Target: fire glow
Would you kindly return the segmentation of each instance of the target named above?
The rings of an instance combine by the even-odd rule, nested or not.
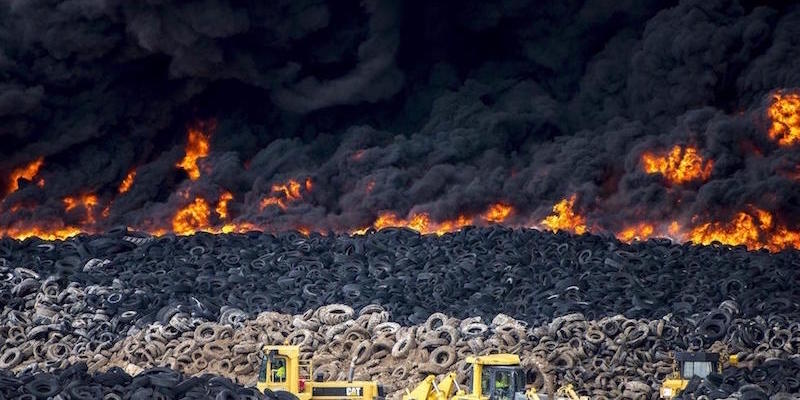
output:
[[[772,97],[771,102],[767,110],[767,114],[771,121],[771,123],[768,134],[771,139],[777,141],[780,146],[790,146],[800,142],[800,94],[792,93],[777,92]]]
[[[578,234],[583,234],[587,232],[585,217],[579,214],[574,211],[574,205],[577,197],[573,195],[568,199],[563,199],[554,206],[551,214],[541,221],[541,224],[553,232],[562,231],[566,231]]]
[[[118,193],[121,194],[126,193],[131,187],[134,181],[136,175],[136,171],[135,170],[131,170],[126,176],[121,183],[118,189]]]
[[[11,194],[19,189],[18,182],[19,179],[24,179],[30,181],[38,174],[43,162],[43,158],[39,156],[39,158],[21,167],[14,169],[9,176],[9,185],[5,194]],[[40,180],[42,187],[44,184],[44,179]]]
[[[691,229],[688,235],[688,239],[695,243],[707,245],[716,242],[729,245],[744,245],[750,249],[766,248],[771,251],[778,251],[788,248],[800,248],[800,231],[793,231],[783,225],[775,224],[772,214],[764,210],[755,208],[750,212],[738,212],[731,221],[726,223],[712,222],[703,223]]]
[[[209,155],[210,148],[209,141],[210,135],[210,131],[214,129],[214,122],[207,122],[205,123],[200,123],[196,126],[189,129],[187,142],[185,149],[185,156],[176,166],[185,170],[191,180],[197,180],[201,176],[198,160]]]
[[[698,180],[703,181],[707,180],[711,174],[713,163],[711,160],[705,161],[700,155],[697,149],[693,147],[688,147],[674,146],[670,152],[664,155],[660,155],[649,152],[643,153],[641,158],[644,169],[648,174],[661,174],[668,181],[676,185]]]
[[[728,221],[716,221],[696,216],[679,221],[630,221],[614,232],[617,238],[625,242],[664,237],[706,245],[717,242],[727,245],[743,245],[752,250],[765,248],[774,251],[800,247],[800,231],[791,229],[768,211],[751,207],[736,214]],[[236,217],[240,208],[232,207],[236,197],[233,192],[221,188],[213,198],[190,194],[202,175],[198,162],[211,153],[209,140],[214,123],[200,123],[189,129],[184,158],[175,167],[185,170],[191,180],[179,194],[179,207],[160,222],[148,222],[147,226],[133,227],[158,235],[170,232],[179,235],[189,235],[199,232],[228,233],[270,229]],[[523,215],[509,202],[490,203],[482,212],[460,213],[452,219],[436,220],[427,212],[416,211],[402,217],[392,210],[379,213],[373,222],[359,229],[345,226],[334,230],[363,234],[372,229],[405,227],[426,234],[441,235],[468,227],[498,224],[520,227],[540,227],[554,232],[564,231],[576,234],[605,231],[602,224],[587,225],[587,216],[576,208],[577,194],[573,194],[555,203],[549,215],[540,216]],[[36,236],[48,240],[64,239],[85,232],[100,232],[99,219],[108,217],[114,198],[107,193],[97,192],[67,196],[61,199],[64,211],[70,214],[70,220],[81,219],[71,225],[58,220],[28,225],[23,214],[35,208],[35,204],[21,203],[9,204],[5,212],[20,213],[20,220],[0,229],[0,235],[23,239]],[[677,185],[710,179],[714,161],[704,159],[697,148],[676,145],[666,153],[646,152],[641,155],[641,163],[647,173],[662,175],[668,184]],[[311,194],[316,185],[310,177],[297,177],[269,185],[269,190],[256,203],[262,212],[271,207],[280,212],[312,202]],[[800,121],[796,111],[800,110],[800,96],[777,94],[769,113],[773,121],[769,136],[783,146],[800,140]],[[17,180],[24,179],[44,186],[44,179],[38,176],[44,162],[42,157],[15,169],[9,174],[7,194],[18,190]],[[136,169],[131,169],[116,189],[118,196],[128,192],[136,181]],[[323,229],[298,224],[295,229],[306,235]],[[370,179],[365,186],[368,194],[375,188],[375,181]]]
[[[261,200],[260,209],[263,210],[270,206],[276,206],[282,210],[287,210],[290,204],[302,199],[301,188],[305,187],[306,192],[310,192],[313,188],[313,184],[310,178],[305,179],[305,185],[303,186],[296,180],[292,179],[284,183],[274,184],[271,187],[271,195]]]
[[[65,211],[69,212],[80,206],[84,208],[86,213],[86,217],[82,223],[88,225],[94,224],[96,221],[93,212],[98,203],[97,195],[92,194],[86,194],[82,195],[65,197],[63,200]]]
[[[653,236],[655,228],[652,224],[643,222],[632,226],[627,227],[621,231],[616,235],[620,240],[626,242],[630,242],[634,240],[645,240]]]
[[[496,203],[489,206],[487,210],[478,217],[472,217],[460,215],[456,218],[451,220],[437,221],[432,220],[429,213],[421,212],[412,213],[408,218],[399,218],[395,212],[384,212],[379,215],[370,227],[363,228],[353,231],[354,234],[364,234],[371,228],[378,230],[385,228],[408,228],[424,234],[435,234],[440,236],[446,233],[457,231],[465,227],[473,225],[478,222],[489,223],[501,223],[505,221],[513,211],[513,207],[504,203]]]

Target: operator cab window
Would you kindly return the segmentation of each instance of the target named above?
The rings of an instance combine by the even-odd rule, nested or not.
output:
[[[485,396],[490,390],[490,384],[492,379],[492,375],[491,371],[484,370],[484,371],[481,377],[481,391]]]
[[[272,382],[277,383],[281,383],[286,382],[286,357],[275,357],[272,363]]]
[[[258,381],[261,382],[265,382],[267,378],[267,365],[268,359],[266,356],[262,357],[260,366],[259,370]]]
[[[491,397],[495,400],[510,400],[514,398],[513,393],[514,392],[512,371],[508,370],[496,370],[494,376],[495,376],[494,385],[494,390]]]
[[[712,371],[713,373],[712,363],[707,361],[699,362],[701,361],[688,361],[683,364],[682,376],[686,379],[694,377],[704,378],[708,376]]]

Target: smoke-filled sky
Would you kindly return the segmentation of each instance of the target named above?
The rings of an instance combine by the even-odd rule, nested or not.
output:
[[[779,93],[789,95],[800,85],[800,8],[786,2],[686,1],[434,1],[238,1],[4,0],[0,6],[0,168],[6,190],[0,226],[53,220],[65,225],[85,224],[89,212],[97,230],[120,224],[136,227],[168,227],[176,212],[201,197],[213,209],[224,192],[231,192],[226,219],[282,229],[302,226],[324,231],[369,227],[382,212],[393,211],[401,218],[426,211],[436,221],[483,213],[492,204],[502,201],[515,209],[508,222],[541,221],[558,201],[576,194],[574,208],[584,215],[590,228],[617,231],[635,222],[696,224],[707,221],[729,221],[740,211],[766,210],[791,229],[800,221],[800,143],[769,136],[774,122],[767,111]],[[200,173],[196,181],[180,167],[193,128],[209,136],[208,155],[197,160]],[[656,173],[646,171],[644,154],[665,158],[678,145],[678,160]],[[36,176],[11,182],[12,171],[43,157]],[[669,180],[670,167],[700,166],[699,175],[683,181]],[[96,205],[69,208],[64,197],[96,195]],[[304,183],[298,191],[272,189],[292,179]],[[128,190],[120,194],[120,184],[132,170],[136,173]],[[697,163],[680,161],[689,148],[696,150]],[[281,206],[262,206],[269,196],[280,197]]]

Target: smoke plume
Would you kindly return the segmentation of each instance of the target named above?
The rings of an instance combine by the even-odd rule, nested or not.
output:
[[[725,229],[744,213],[761,232],[793,231],[800,221],[800,128],[791,98],[800,86],[800,7],[780,2],[722,1],[583,1],[438,2],[377,0],[334,2],[303,0],[259,2],[224,0],[170,1],[10,0],[0,6],[0,174],[4,190],[0,228],[12,234],[34,223],[49,229],[101,231],[120,224],[156,232],[174,231],[176,215],[202,198],[207,210],[184,221],[191,226],[351,231],[372,226],[390,214],[407,226],[414,216],[425,215],[434,224],[458,220],[479,224],[497,221],[485,215],[492,205],[503,204],[514,210],[498,221],[512,225],[539,226],[557,203],[574,195],[573,209],[585,219],[588,231],[617,233],[639,223],[665,235],[676,223],[687,240],[692,229]],[[207,139],[208,150],[194,160],[199,176],[179,166],[189,155],[193,129]],[[64,198],[94,195],[97,200],[68,207]],[[44,161],[33,174],[22,170],[40,158]],[[231,193],[221,215],[218,211],[224,193]],[[119,189],[128,175],[134,175],[125,191]]]

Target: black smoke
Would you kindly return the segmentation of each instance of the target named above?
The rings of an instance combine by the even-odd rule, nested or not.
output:
[[[305,226],[337,230],[369,225],[381,211],[428,212],[437,220],[478,213],[499,200],[514,205],[517,224],[539,220],[555,202],[574,193],[590,223],[614,230],[630,221],[679,219],[686,222],[693,214],[722,219],[751,205],[770,210],[792,226],[799,221],[800,185],[791,173],[800,163],[798,147],[780,147],[768,138],[765,111],[772,92],[800,87],[800,8],[783,2],[691,1],[457,1],[236,1],[9,0],[0,5],[0,175],[43,155],[45,187],[25,182],[4,200],[0,227],[26,220],[64,219],[62,197],[82,193],[97,193],[101,207],[110,204],[108,219],[100,219],[97,230],[120,224],[142,227],[167,219],[188,201],[179,194],[184,189],[213,203],[226,189],[235,195],[229,207],[234,218],[277,229]],[[643,172],[639,160],[644,150],[667,150],[675,145],[694,145],[715,164],[710,180],[676,187]],[[187,128],[200,121],[215,121],[210,156],[201,161],[203,176],[195,182],[174,165],[182,158]],[[285,210],[257,206],[275,182],[311,177],[315,188]],[[132,168],[138,172],[131,191],[117,196],[118,184]],[[14,204],[27,205],[22,211],[9,211]]]

